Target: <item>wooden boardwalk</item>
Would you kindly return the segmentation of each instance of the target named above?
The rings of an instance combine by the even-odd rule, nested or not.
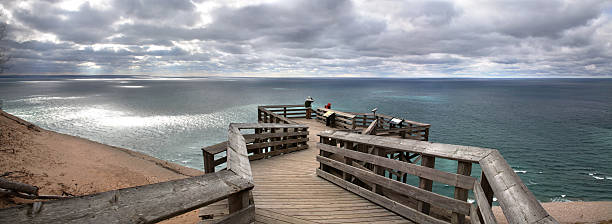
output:
[[[253,192],[256,208],[256,221],[260,223],[413,223],[404,218],[323,179],[317,176],[315,171],[319,164],[316,160],[319,151],[316,145],[318,138],[317,134],[321,131],[331,129],[314,120],[295,119],[298,123],[309,125],[309,149],[267,159],[254,161],[251,162],[255,187]]]

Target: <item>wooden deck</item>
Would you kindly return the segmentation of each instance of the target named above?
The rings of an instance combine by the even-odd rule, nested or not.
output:
[[[322,131],[332,129],[313,119],[291,119],[296,122],[309,126],[309,136],[308,149],[266,159],[251,161],[251,165],[255,187],[252,192],[256,207],[256,223],[414,223],[390,211],[317,176],[316,171],[320,164],[315,160],[320,150],[315,146],[319,139],[317,134]],[[227,213],[227,199],[202,209],[201,214],[216,214],[212,221],[217,220]]]
[[[320,166],[315,157],[320,153],[315,143],[320,139],[316,135],[321,131],[331,129],[314,120],[298,119],[293,120],[309,126],[309,149],[263,160],[251,161],[255,186],[253,190],[253,196],[255,200],[255,219],[262,223],[294,223],[298,222],[305,223],[413,223],[404,218],[323,179],[316,176],[316,168]]]
[[[316,168],[320,166],[315,157],[320,153],[315,143],[319,141],[317,135],[320,131],[331,129],[314,120],[298,119],[291,119],[298,122],[309,126],[309,149],[267,159],[252,161],[251,164],[255,186],[253,192],[256,208],[256,221],[263,223],[413,223],[404,218],[323,179],[316,175]]]

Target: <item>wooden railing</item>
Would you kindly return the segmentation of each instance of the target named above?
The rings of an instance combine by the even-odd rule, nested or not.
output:
[[[382,136],[399,136],[403,138],[427,141],[429,140],[429,136],[430,124],[427,124],[399,118],[402,122],[397,125],[391,122],[394,117],[382,114],[345,112],[323,108],[317,108],[314,112],[318,121],[325,123],[325,119],[323,116],[326,112],[331,111],[337,114],[336,115],[335,126],[339,128],[347,129],[352,131],[359,132],[368,127],[373,121],[378,120],[378,122],[371,134]]]
[[[227,169],[222,171],[184,179],[170,181],[136,187],[122,189],[62,200],[38,202],[0,210],[0,222],[5,223],[155,223],[205,206],[227,198],[228,202],[229,215],[217,223],[250,223],[254,221],[254,203],[250,194],[251,190],[254,186],[247,150],[246,139],[241,135],[239,129],[245,124],[230,124],[229,129],[229,138],[227,146]]]
[[[320,139],[319,147],[320,153],[316,160],[321,163],[317,175],[348,190],[418,223],[464,223],[468,215],[472,223],[496,223],[491,207],[493,196],[497,197],[499,203],[509,223],[558,223],[544,209],[511,168],[497,150],[457,145],[453,145],[353,133],[342,131],[328,131],[319,133]],[[450,173],[434,168],[436,157],[457,161],[457,173]],[[449,197],[432,192],[433,181],[455,187],[453,197]],[[482,171],[480,180],[471,176],[472,164],[480,164]],[[474,192],[476,204],[467,203],[469,190]],[[409,177],[418,178],[418,186],[409,185]]]
[[[255,124],[234,124],[240,129],[250,129],[254,130],[254,134],[247,134],[243,135],[249,155],[249,160],[256,160],[275,156],[301,150],[308,149],[308,126],[296,124],[270,123],[257,123]],[[223,142],[218,144],[202,148],[204,160],[204,169],[206,173],[210,173],[215,172],[215,167],[219,166],[225,163],[228,159],[222,154],[226,151],[228,142]]]
[[[358,128],[356,120],[356,116],[353,114],[335,110],[323,108],[317,108],[315,111],[317,121],[319,121],[325,123],[326,121],[324,116],[323,116],[326,112],[330,111],[335,113],[335,120],[334,127],[339,128],[354,130]]]
[[[302,118],[311,119],[312,109],[303,105],[268,105],[266,106],[258,106],[258,122],[263,123],[275,123],[296,124],[296,122],[290,120],[290,118]]]

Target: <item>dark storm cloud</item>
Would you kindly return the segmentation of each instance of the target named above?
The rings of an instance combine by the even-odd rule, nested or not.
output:
[[[337,75],[398,76],[496,76],[500,75],[555,76],[612,76],[612,26],[611,3],[603,1],[566,1],[558,0],[536,1],[384,1],[314,0],[266,2],[261,3],[221,1],[111,0],[72,3],[61,0],[42,1],[9,1],[1,3],[2,20],[9,24],[9,39],[0,43],[10,49],[13,57],[11,73],[22,74],[32,73],[101,72],[115,73],[206,74],[272,75],[279,74],[316,76]]]

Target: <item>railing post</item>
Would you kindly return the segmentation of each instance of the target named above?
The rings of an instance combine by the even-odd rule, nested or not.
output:
[[[329,138],[325,137],[320,137],[320,142],[323,144],[330,144],[329,142]],[[329,172],[329,169],[326,164],[320,163],[320,168],[322,171]],[[323,157],[328,157],[329,152],[328,154],[326,151],[320,150],[319,149],[320,153],[319,155]]]
[[[355,130],[356,128],[356,123],[357,125],[356,120],[356,116],[352,118],[352,129]]]
[[[458,161],[457,174],[468,176],[471,176],[472,164],[471,162]],[[460,187],[455,187],[454,192],[454,198],[459,200],[466,201],[467,201],[468,197],[468,189],[458,188]],[[456,224],[463,224],[465,221],[465,215],[457,213],[453,213],[451,219],[451,223]]]
[[[283,113],[284,117],[287,117],[287,107],[283,107]]]
[[[373,165],[373,172],[379,175],[384,176],[385,174],[385,169],[377,165]],[[374,146],[373,150],[373,154],[377,156],[384,156],[384,152],[383,151],[384,149],[377,147]],[[383,190],[380,185],[376,184],[374,184],[372,190],[374,192],[378,194],[383,194]]]
[[[486,177],[484,172],[481,172],[481,178],[480,183],[484,193],[487,201],[490,206],[493,206],[492,201],[493,203],[493,199],[494,193]],[[481,223],[485,223],[483,216],[480,210],[477,210],[478,218],[479,218]]]
[[[242,191],[228,196],[228,202],[229,212],[230,214],[239,211],[244,208],[248,207],[250,203],[249,196],[250,191]]]
[[[258,123],[262,123],[263,119],[262,116],[262,112],[260,107],[258,107]]]
[[[214,173],[215,171],[214,159],[214,155],[204,150],[202,150],[203,155],[204,169],[205,173]]]
[[[344,143],[345,149],[346,150],[351,150],[353,146],[353,142],[348,142],[348,141]],[[343,179],[346,181],[351,182],[350,179],[351,179],[351,175],[344,171],[343,172]],[[352,161],[353,161],[350,157],[346,157],[346,156],[342,159],[344,159],[344,163],[350,166],[352,166]]]
[[[282,149],[286,149],[290,148],[290,144],[286,143],[281,146]],[[285,136],[284,136],[279,140],[286,142],[287,142],[287,140],[291,137]],[[285,134],[289,133],[288,132],[288,128],[283,128],[284,135]]]
[[[420,176],[419,181],[419,188],[429,191],[432,191],[433,183],[433,181],[428,179],[422,178]],[[434,168],[435,164],[435,157],[431,156],[422,155],[421,165],[424,166],[431,168]],[[430,212],[430,204],[422,201],[418,201],[417,207],[418,211],[421,211],[422,213],[429,214]]]
[[[262,133],[262,129],[260,128],[256,128],[254,131],[255,134],[260,134]],[[254,154],[258,154],[262,153],[261,150],[261,148],[258,148],[254,150]],[[254,143],[260,143],[261,141],[261,139],[257,138],[254,141]]]

